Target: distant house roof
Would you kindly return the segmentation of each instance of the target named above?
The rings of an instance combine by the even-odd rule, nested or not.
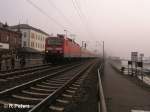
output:
[[[44,34],[46,35],[50,35],[49,34],[45,32],[40,29],[35,28],[27,24],[18,24],[20,25],[11,26],[12,29],[31,29]]]
[[[4,27],[3,26],[3,23],[0,22],[0,28]]]
[[[9,25],[8,27],[7,23],[3,24],[1,21],[0,23],[0,30],[2,30],[15,33],[19,33],[22,34],[18,31],[13,31],[10,27]]]

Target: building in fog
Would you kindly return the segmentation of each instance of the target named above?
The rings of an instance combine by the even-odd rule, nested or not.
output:
[[[22,35],[22,42],[21,46],[24,48],[32,48],[29,50],[33,49],[31,50],[36,50],[40,52],[43,52],[45,49],[45,40],[49,35],[43,31],[39,29],[33,27],[27,24],[21,24],[13,26],[10,28],[13,29],[13,30],[16,31],[19,29],[21,31]]]
[[[7,22],[6,24],[0,23],[0,51],[1,53],[5,52],[9,52],[9,53],[13,51],[13,52],[16,51],[21,47],[21,32],[17,31],[12,31],[8,25],[7,26]]]

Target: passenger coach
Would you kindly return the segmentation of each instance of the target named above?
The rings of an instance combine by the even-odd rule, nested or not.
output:
[[[58,62],[62,62],[71,60],[75,60],[83,58],[95,57],[94,56],[92,53],[85,49],[82,49],[78,43],[77,43],[73,40],[69,38],[65,38],[65,36],[63,35],[58,34],[57,37],[49,37],[46,39],[45,48],[45,58],[47,62],[53,62],[51,63]]]

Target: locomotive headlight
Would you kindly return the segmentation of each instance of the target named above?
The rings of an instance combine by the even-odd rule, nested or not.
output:
[[[46,53],[48,53],[48,50],[46,50]]]

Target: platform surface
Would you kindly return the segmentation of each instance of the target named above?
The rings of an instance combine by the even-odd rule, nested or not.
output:
[[[119,74],[119,72],[115,71],[107,61],[105,67],[104,71],[104,75],[102,78],[102,82],[105,96],[108,109],[108,112],[140,112],[137,110],[144,110],[149,112],[150,110],[150,92],[140,87],[134,83],[130,80],[126,78],[122,75]],[[135,110],[137,111],[134,111]]]

